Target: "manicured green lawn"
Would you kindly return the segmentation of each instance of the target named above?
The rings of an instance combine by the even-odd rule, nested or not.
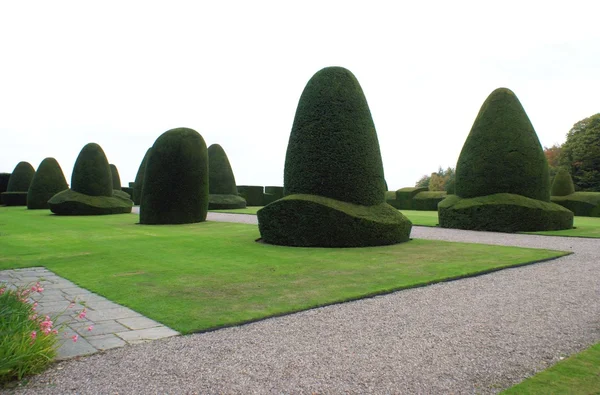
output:
[[[580,353],[572,356],[501,393],[506,395],[513,394],[525,395],[550,394],[600,394],[600,343],[599,343]]]
[[[37,266],[44,266],[86,288],[133,309],[184,333],[200,331],[387,292],[476,274],[564,255],[564,252],[423,240],[414,240],[394,246],[340,249],[283,247],[257,243],[259,233],[256,225],[209,222],[188,225],[162,226],[137,225],[138,215],[131,214],[73,217],[56,216],[45,210],[29,210],[19,207],[0,207],[0,269]]]

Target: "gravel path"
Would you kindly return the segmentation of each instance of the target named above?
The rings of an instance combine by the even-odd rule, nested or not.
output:
[[[114,350],[84,358],[59,363],[16,392],[33,394],[160,393],[402,393],[410,394],[433,393],[496,393],[555,362],[600,340],[600,240],[504,234],[414,227],[411,237],[568,250],[575,254],[549,262],[495,272],[490,274],[307,311],[237,327],[201,334],[177,337]],[[241,215],[245,221],[255,220],[254,216]]]

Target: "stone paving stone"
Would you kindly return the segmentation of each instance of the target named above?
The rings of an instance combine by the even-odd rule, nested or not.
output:
[[[82,336],[86,337],[99,335],[103,335],[125,331],[129,330],[127,327],[113,320],[112,320],[95,323],[93,321],[87,322],[70,324],[69,326],[78,333]],[[92,331],[88,331],[88,326],[93,325]]]
[[[128,328],[133,330],[137,330],[150,328],[162,326],[160,323],[150,319],[146,317],[135,317],[131,318],[127,318],[119,319],[117,321]]]
[[[59,301],[47,303],[39,303],[37,310],[38,312],[47,314],[54,313],[62,312],[67,310],[70,304],[70,302],[66,300],[62,300],[64,301]]]
[[[113,334],[105,334],[107,335],[90,336],[85,339],[94,347],[99,350],[107,350],[113,348],[122,347],[127,344],[125,341]]]
[[[150,328],[146,329],[136,330],[116,333],[116,335],[129,343],[133,344],[141,341],[154,340],[174,336],[179,334],[178,332],[171,329],[163,326],[163,327]]]
[[[90,320],[97,322],[100,321],[111,320],[115,320],[123,318],[140,317],[142,315],[130,309],[123,307],[118,308],[94,310],[88,311],[87,316]]]
[[[86,339],[79,337],[75,343],[71,337],[77,333],[67,328],[60,336],[64,338],[59,340],[59,346],[57,350],[57,360],[67,359],[72,357],[91,354],[99,351],[89,343]]]
[[[100,301],[102,300],[86,302],[86,307],[87,307],[93,310],[110,309],[119,308],[124,307],[120,305],[105,299],[106,300]]]

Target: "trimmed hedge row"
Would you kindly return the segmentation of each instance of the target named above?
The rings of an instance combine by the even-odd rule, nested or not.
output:
[[[535,231],[569,229],[573,227],[573,213],[560,205],[513,194],[502,193],[472,198],[464,198],[454,195],[448,197],[438,204],[439,225],[443,228],[449,228],[488,231],[509,232]]]
[[[412,201],[414,210],[427,211],[438,211],[438,204],[447,197],[447,191],[425,191],[419,193],[414,197]]]
[[[238,185],[237,188],[239,196],[240,196],[246,200],[248,206],[264,206],[263,186]]]
[[[246,200],[238,195],[213,194],[209,194],[209,201],[208,208],[209,210],[232,209],[237,209],[246,208]]]
[[[62,170],[55,158],[48,157],[41,162],[34,176],[27,194],[27,200],[26,204],[28,209],[49,209],[48,201],[56,194],[69,188]]]
[[[275,186],[264,186],[263,205],[267,205],[271,203],[284,197],[284,189],[283,187]]]
[[[446,191],[430,191],[426,188],[418,187],[408,187],[406,188],[402,188],[396,191],[389,191],[385,193],[387,203],[398,209],[403,210],[437,211],[437,207],[438,203],[448,196]]]
[[[575,192],[565,196],[552,196],[551,201],[568,209],[574,213],[574,215],[579,216],[600,217],[600,192]]]

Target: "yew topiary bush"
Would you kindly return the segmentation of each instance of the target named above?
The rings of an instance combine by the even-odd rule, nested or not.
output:
[[[328,67],[317,72],[307,84],[300,98],[291,132],[286,156],[284,174],[284,198],[273,202],[258,211],[259,228],[263,241],[273,244],[314,247],[352,247],[394,244],[408,240],[412,224],[406,217],[385,202],[385,183],[378,139],[367,102],[359,83],[351,72],[341,67]]]
[[[2,205],[3,204],[10,206],[25,206],[27,203],[27,192],[35,173],[34,168],[27,162],[23,161],[18,163],[9,178],[6,191],[1,194]]]
[[[140,224],[180,224],[201,222],[206,220],[208,205],[208,154],[206,145],[201,135],[194,130],[187,128],[176,128],[163,133],[154,143],[146,165],[140,209]]]
[[[570,174],[567,170],[561,168],[558,171],[553,181],[551,191],[551,196],[566,196],[571,194],[575,192],[573,181]]]
[[[62,170],[55,158],[48,157],[41,162],[34,176],[27,195],[27,205],[28,209],[49,209],[48,201],[56,194],[69,188]]]
[[[141,197],[143,188],[143,184],[147,160],[151,151],[150,147],[146,152],[142,161],[140,165],[134,181],[132,199],[133,197],[134,204],[139,205],[141,201]]]
[[[119,173],[117,168],[115,164],[110,164],[111,175],[112,181],[112,185],[113,190],[121,190],[121,182]]]
[[[208,147],[209,175],[209,209],[233,209],[246,207],[246,201],[238,193],[233,172],[230,163],[226,154],[222,147],[218,144],[214,144]]]
[[[0,193],[2,193],[6,191],[10,177],[11,173],[0,173]]]

